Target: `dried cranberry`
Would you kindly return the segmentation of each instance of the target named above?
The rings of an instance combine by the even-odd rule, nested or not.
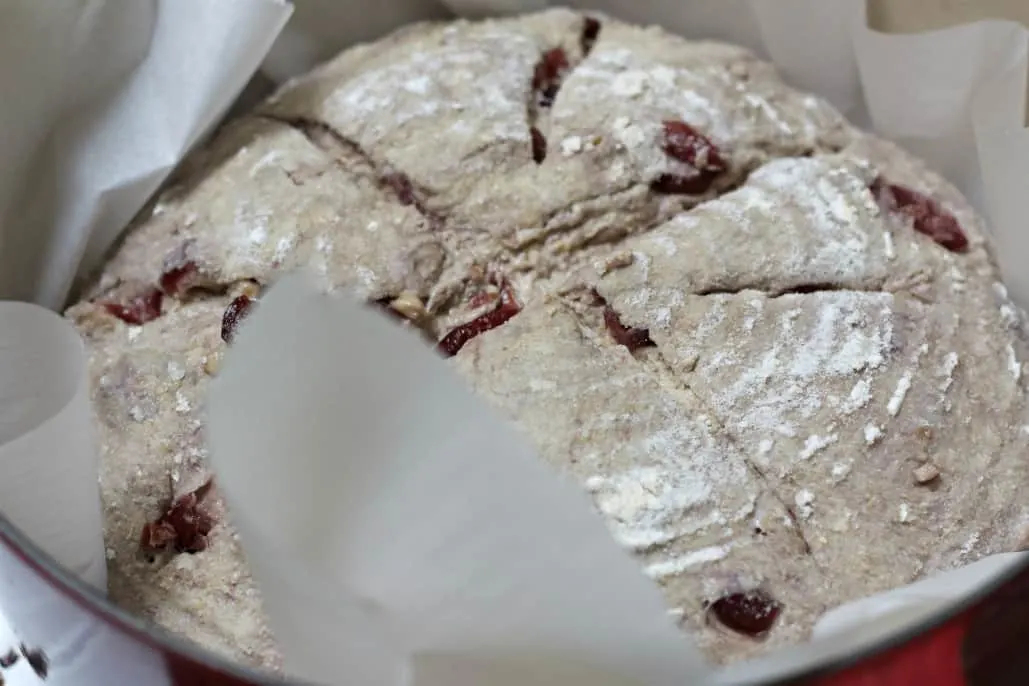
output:
[[[556,97],[562,79],[567,72],[570,66],[566,53],[562,48],[558,47],[545,52],[535,66],[532,84],[533,91],[537,94],[538,104],[542,107],[549,107]]]
[[[589,288],[588,295],[590,296],[589,305],[597,307],[606,305],[606,301],[595,288]]]
[[[664,138],[662,148],[666,155],[694,168],[696,172],[688,175],[672,174],[662,174],[650,185],[655,192],[670,194],[685,194],[694,195],[706,192],[718,175],[728,169],[728,165],[715,144],[688,124],[679,120],[665,120],[663,124]]]
[[[776,600],[762,590],[757,590],[728,594],[711,603],[709,609],[721,624],[734,631],[752,637],[761,637],[770,630],[781,611],[782,607]]]
[[[166,294],[178,296],[184,294],[196,285],[199,275],[199,271],[195,262],[191,261],[187,261],[183,263],[168,269],[162,274],[159,280],[160,289]]]
[[[140,546],[143,550],[153,551],[162,550],[175,541],[176,537],[175,529],[169,523],[159,520],[152,522],[147,522],[141,531]]]
[[[957,253],[965,252],[968,248],[968,239],[955,217],[944,209],[933,199],[908,187],[890,183],[880,177],[875,179],[871,185],[870,190],[884,212],[897,212],[911,218],[913,228],[947,249]]]
[[[466,343],[482,333],[489,331],[502,325],[519,313],[522,309],[515,297],[510,285],[505,282],[501,285],[499,301],[496,308],[479,316],[467,323],[457,327],[452,330],[438,342],[437,349],[446,357],[451,357],[457,354]]]
[[[595,44],[601,29],[601,23],[598,19],[591,17],[585,17],[580,39],[580,44],[582,52],[584,56],[589,54]]]
[[[419,205],[419,201],[414,191],[413,185],[409,177],[402,173],[396,172],[385,174],[380,180],[393,191],[397,198],[402,204],[416,207]]]
[[[547,145],[546,140],[542,133],[535,127],[530,127],[531,145],[533,160],[538,164],[542,162],[545,158]]]
[[[663,122],[664,134],[663,151],[669,156],[693,167],[700,171],[719,173],[725,171],[728,167],[717,146],[706,137],[684,122],[677,120],[667,120]]]
[[[162,291],[156,289],[152,289],[144,293],[136,296],[125,303],[103,303],[103,307],[112,315],[129,324],[140,325],[158,318],[161,314],[161,307],[163,299]]]
[[[248,295],[239,295],[230,303],[223,314],[221,328],[221,338],[227,343],[231,343],[234,337],[237,327],[248,315],[252,309],[254,302]]]
[[[605,304],[603,316],[605,325],[616,342],[626,347],[631,353],[645,347],[653,347],[657,345],[649,338],[649,330],[642,328],[626,327],[621,321],[617,313],[609,306]]]
[[[716,177],[714,173],[701,171],[691,176],[686,176],[670,174],[663,174],[657,177],[651,184],[651,189],[655,192],[663,194],[690,195],[699,195],[708,191]]]
[[[12,667],[19,660],[19,655],[12,647],[8,652],[0,657],[0,668],[4,668],[4,669]]]
[[[154,552],[164,550],[171,546],[176,552],[197,553],[207,548],[207,536],[213,528],[214,522],[210,516],[198,508],[213,486],[213,480],[208,480],[192,492],[182,495],[171,503],[157,520],[145,524],[142,531],[140,545],[145,551]]]

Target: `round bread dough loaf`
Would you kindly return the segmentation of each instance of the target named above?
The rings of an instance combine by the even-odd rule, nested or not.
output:
[[[99,435],[112,600],[214,651],[269,669],[280,665],[256,591],[216,490],[202,499],[203,521],[187,535],[154,524],[174,495],[185,517],[190,494],[208,479],[202,411],[205,393],[241,308],[284,270],[313,269],[328,290],[345,290],[391,311],[438,346],[479,395],[528,434],[544,460],[583,483],[617,539],[664,592],[670,613],[715,661],[729,661],[804,640],[824,609],[1022,544],[1026,525],[1027,439],[1024,321],[1001,284],[980,219],[957,191],[900,148],[853,128],[823,100],[788,88],[770,65],[741,49],[559,9],[513,19],[416,25],[349,51],[285,87],[254,112],[229,124],[183,164],[169,187],[134,225],[83,298],[67,312],[87,339]]]

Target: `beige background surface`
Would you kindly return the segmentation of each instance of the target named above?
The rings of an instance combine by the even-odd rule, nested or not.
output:
[[[911,33],[945,28],[984,19],[1003,19],[1015,21],[1029,27],[1029,3],[1024,0],[867,0],[868,9],[867,20],[870,28],[887,33]],[[1027,107],[1026,124],[1029,125],[1029,107]],[[1029,103],[1029,83],[1027,83],[1027,103]]]
[[[906,33],[944,28],[985,18],[1014,20],[1029,26],[1029,4],[1023,0],[868,0],[868,22],[870,27],[877,30],[894,33]]]

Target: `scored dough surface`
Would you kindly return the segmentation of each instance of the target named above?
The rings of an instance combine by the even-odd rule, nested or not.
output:
[[[286,86],[256,111],[228,125],[178,169],[167,191],[139,218],[69,316],[86,338],[102,454],[101,480],[112,600],[220,654],[275,671],[282,667],[238,542],[215,490],[207,505],[217,522],[202,553],[148,556],[138,550],[142,526],[160,514],[170,495],[189,493],[208,478],[203,418],[204,395],[226,345],[220,337],[223,313],[238,293],[301,266],[320,276],[325,287],[373,301],[415,295],[428,311],[419,324],[437,339],[495,306],[499,274],[523,307],[511,320],[468,341],[450,362],[480,396],[524,430],[547,462],[582,482],[613,533],[664,592],[671,613],[714,661],[726,662],[804,640],[820,614],[835,605],[1024,544],[1029,514],[1020,496],[1029,482],[1024,323],[1001,283],[979,217],[955,189],[896,146],[854,129],[824,101],[786,87],[772,67],[733,45],[691,41],[603,17],[595,45],[583,42],[584,16],[565,9],[511,19],[415,25],[349,51]],[[956,217],[970,240],[967,252],[952,253],[880,207],[868,189],[877,175],[928,195]],[[657,192],[660,176],[691,173],[663,149],[663,121],[683,120],[717,146],[728,165],[695,195]],[[707,606],[727,594],[757,590],[773,597],[782,609],[767,636],[756,640],[718,625]],[[191,267],[198,289],[165,295],[159,317],[135,326],[110,315],[103,303],[128,301],[183,264]],[[542,105],[533,84],[537,64],[556,47],[570,62],[551,105]],[[604,316],[605,303],[625,326],[646,329],[653,344],[633,351],[616,341]],[[546,157],[534,161],[532,128],[546,140]]]

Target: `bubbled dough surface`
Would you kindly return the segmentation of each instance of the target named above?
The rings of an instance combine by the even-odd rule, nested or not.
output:
[[[358,46],[288,86],[252,115],[230,125],[179,169],[171,187],[131,230],[86,296],[115,299],[156,281],[167,264],[190,258],[216,291],[249,279],[268,284],[280,273],[303,264],[322,276],[325,285],[374,299],[412,289],[427,302],[437,336],[471,317],[469,283],[490,263],[508,275],[526,307],[513,321],[468,343],[452,362],[479,394],[525,430],[544,459],[583,482],[618,539],[664,591],[671,609],[712,658],[723,662],[803,639],[821,610],[1018,544],[1027,515],[1017,496],[1027,482],[1023,322],[1000,284],[977,217],[954,189],[892,145],[855,131],[821,100],[786,88],[771,68],[735,46],[693,42],[606,19],[594,50],[584,60],[579,46],[580,14],[554,10],[513,20],[408,27],[374,44]],[[148,562],[138,552],[138,533],[170,491],[187,492],[206,476],[202,415],[208,372],[222,352],[219,321],[232,293],[165,300],[163,317],[137,328],[112,319],[87,298],[68,312],[87,338],[103,460],[101,479],[113,600],[219,653],[274,670],[280,662],[230,525],[216,526],[207,552]],[[731,160],[731,168],[704,197],[656,195],[648,187],[657,174],[684,171],[660,151],[661,120],[682,118],[709,136]],[[934,196],[958,216],[972,243],[967,255],[953,255],[879,212],[865,188],[876,171]],[[761,586],[784,604],[783,614],[763,643],[731,635],[705,621],[703,604],[724,592]],[[549,111],[530,107],[532,70],[542,51],[562,45],[574,64]],[[584,291],[594,286],[630,325],[647,327],[657,346],[633,355],[613,342]],[[406,173],[421,201],[407,206],[378,179],[392,172]],[[910,471],[928,457],[943,474],[932,487],[915,486]],[[547,135],[548,155],[539,166],[531,160],[529,125]]]

